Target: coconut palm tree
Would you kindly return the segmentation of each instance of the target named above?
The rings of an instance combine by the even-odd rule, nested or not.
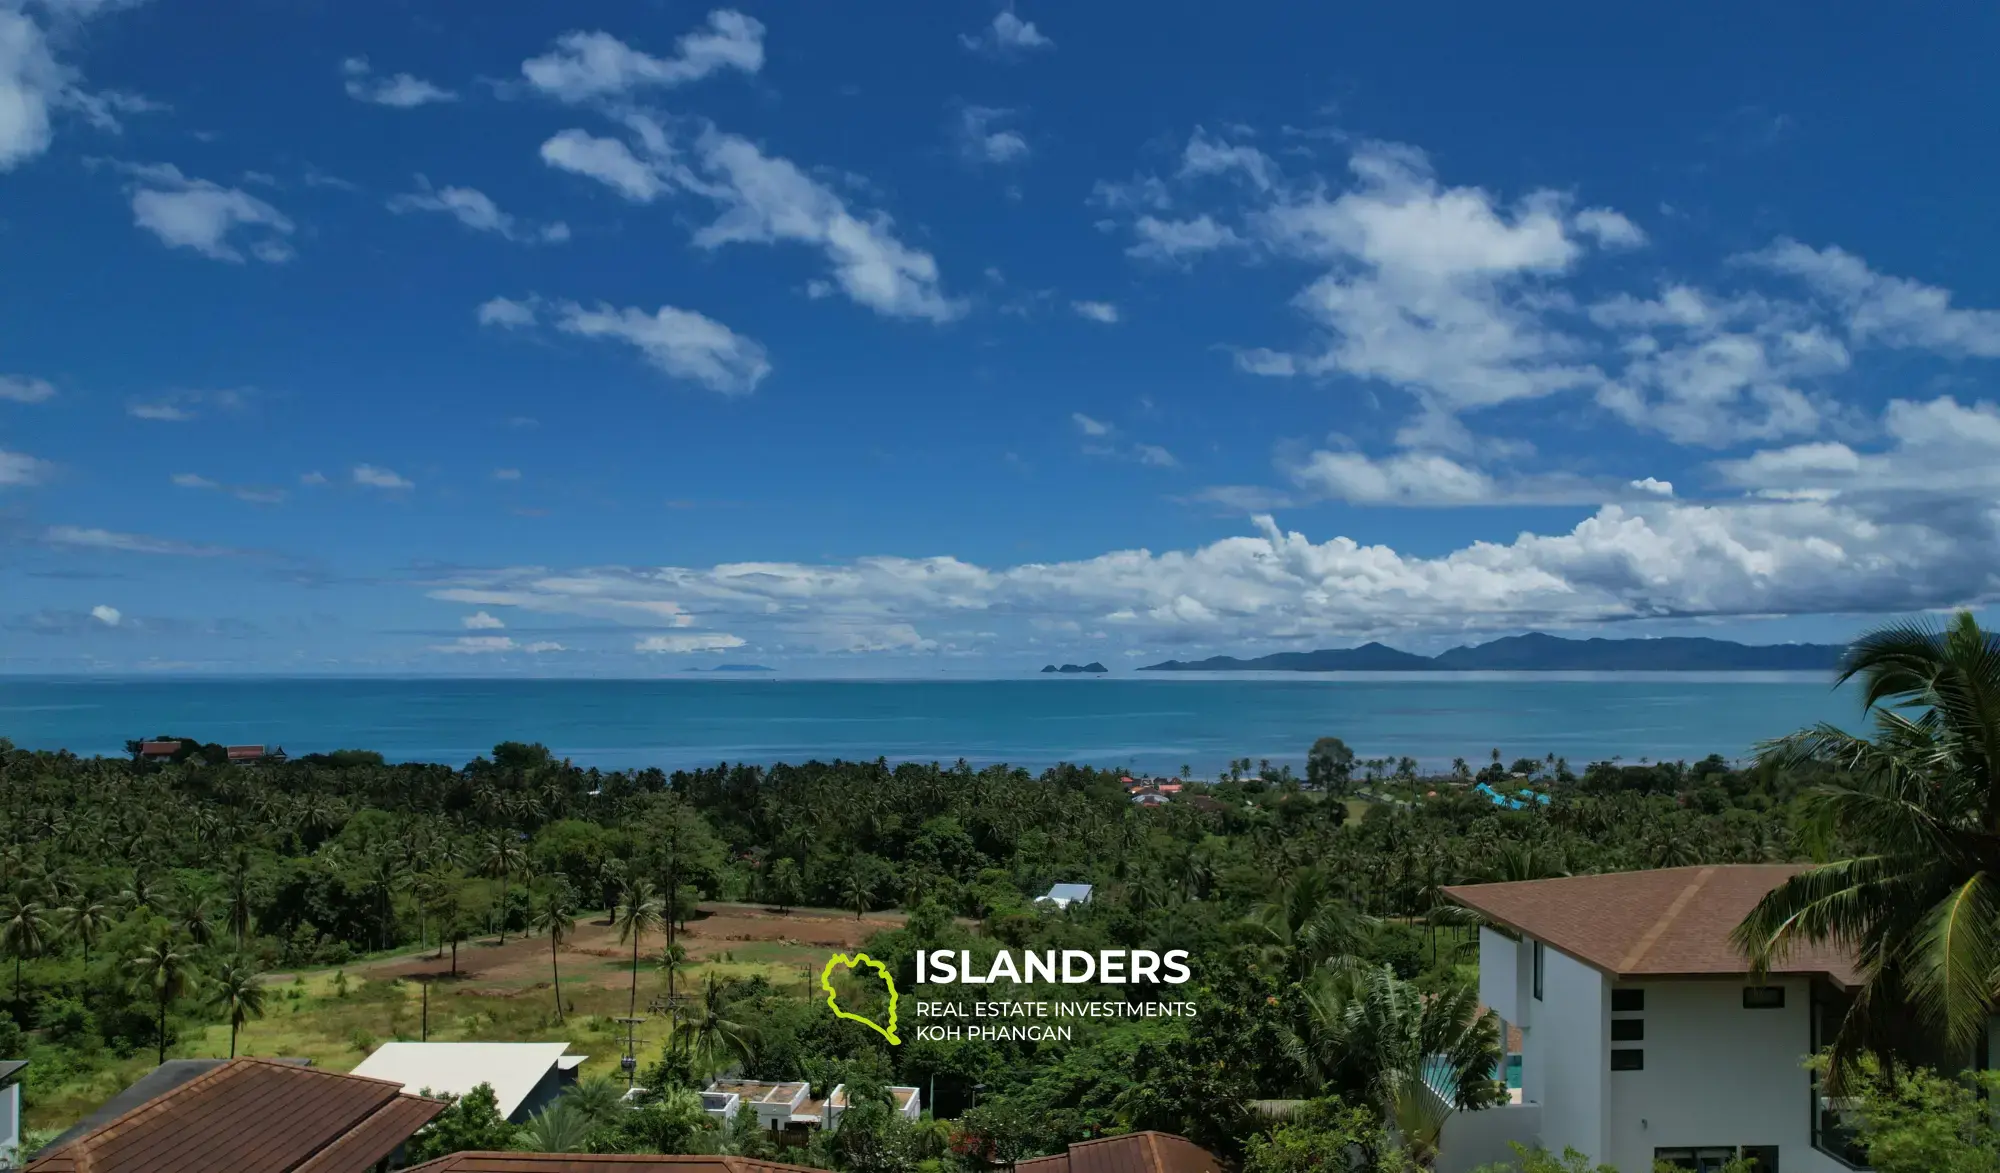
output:
[[[636,995],[638,963],[641,940],[646,931],[658,928],[661,922],[662,907],[651,882],[643,877],[636,877],[628,881],[615,914],[621,944],[629,942],[632,948],[630,1004],[627,1017],[636,1017]]]
[[[690,959],[686,947],[678,942],[672,942],[663,947],[658,966],[666,974],[668,986],[668,1003],[670,1007],[676,1004],[676,976],[688,969]]]
[[[223,1013],[230,1026],[230,1059],[236,1056],[238,1032],[247,1020],[263,1017],[265,988],[258,980],[254,968],[240,958],[227,961],[216,971],[209,997],[210,1005]]]
[[[688,1058],[692,1072],[704,1078],[733,1062],[749,1063],[754,1057],[757,1035],[754,1027],[730,1017],[731,1007],[718,978],[711,973],[704,985],[700,1001],[685,1013],[675,1010],[675,1031],[671,1045]]]
[[[91,949],[113,922],[113,910],[93,896],[85,894],[73,904],[58,911],[64,933],[76,939],[82,947],[83,959],[87,968]]]
[[[1768,894],[1736,930],[1735,939],[1759,968],[1805,944],[1824,944],[1853,950],[1863,982],[1833,1039],[1831,1081],[1837,1086],[1867,1052],[1887,1062],[1920,1060],[1933,1040],[1957,1055],[1970,1055],[2000,999],[2000,691],[2000,635],[1983,631],[1968,611],[1943,628],[1921,623],[1892,624],[1856,640],[1842,662],[1839,681],[1859,681],[1864,709],[1873,719],[1873,738],[1863,739],[1824,723],[1761,747],[1759,762],[1786,765],[1812,763],[1836,769],[1835,778],[1802,796],[1812,831],[1825,841],[1852,845],[1844,857],[1801,872]]]
[[[516,832],[504,828],[488,834],[482,841],[480,851],[481,870],[486,875],[498,877],[502,883],[498,910],[500,943],[505,944],[508,887],[510,875],[523,867],[527,861]]]
[[[549,893],[537,907],[530,926],[532,930],[547,934],[550,943],[552,975],[557,1022],[562,1022],[564,1015],[560,984],[558,953],[562,944],[574,931],[576,923],[572,899],[566,885]]]
[[[191,956],[169,934],[162,934],[155,943],[143,947],[126,963],[132,973],[135,986],[155,1001],[157,1013],[158,1047],[157,1062],[164,1063],[166,1042],[165,1021],[167,1010],[171,1002],[187,993],[196,979]]]
[[[1358,953],[1370,919],[1356,912],[1322,871],[1310,869],[1299,872],[1273,899],[1257,905],[1245,919],[1246,928],[1272,961],[1280,963],[1291,980],[1303,980],[1329,960]]]
[[[228,929],[234,935],[238,952],[242,951],[253,921],[256,890],[247,858],[239,853],[238,860],[224,879],[224,917]]]
[[[0,945],[14,958],[14,1001],[20,1003],[22,995],[22,964],[25,958],[41,955],[49,941],[50,925],[39,902],[30,899],[17,890],[0,903]]]

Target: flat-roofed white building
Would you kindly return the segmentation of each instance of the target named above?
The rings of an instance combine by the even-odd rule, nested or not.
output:
[[[390,1042],[381,1046],[353,1070],[353,1074],[401,1083],[408,1093],[462,1096],[483,1083],[492,1085],[501,1117],[518,1124],[542,1109],[575,1082],[577,1070],[588,1056],[567,1054],[567,1043],[442,1042]]]
[[[834,1129],[850,1104],[845,1084],[837,1085],[823,1097],[812,1097],[810,1085],[803,1081],[765,1081],[726,1079],[713,1081],[702,1094],[704,1111],[727,1124],[745,1109],[755,1113],[760,1128],[771,1131],[816,1128]],[[922,1107],[920,1090],[914,1087],[892,1086],[887,1089],[899,1113],[912,1122],[920,1118]]]

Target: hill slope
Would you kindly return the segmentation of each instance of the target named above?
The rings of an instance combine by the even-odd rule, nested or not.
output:
[[[1569,639],[1537,632],[1452,649],[1430,658],[1372,642],[1356,648],[1277,653],[1248,659],[1221,655],[1198,661],[1170,661],[1142,667],[1144,671],[1831,671],[1845,650],[1841,645],[1805,644],[1751,645],[1702,637],[1675,637],[1651,639]]]

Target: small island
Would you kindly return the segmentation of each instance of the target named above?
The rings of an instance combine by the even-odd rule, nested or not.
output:
[[[1053,664],[1046,665],[1040,672],[1047,674],[1103,674],[1109,671],[1102,663],[1094,661],[1088,664],[1080,665],[1066,663],[1059,667]]]
[[[765,666],[750,664],[723,664],[710,667],[690,666],[683,670],[687,672],[710,673],[765,673],[777,671],[775,669]]]

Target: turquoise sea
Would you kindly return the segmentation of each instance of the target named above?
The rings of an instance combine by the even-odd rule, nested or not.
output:
[[[1785,674],[1475,674],[1205,675],[1201,676],[843,681],[768,679],[594,680],[342,679],[329,678],[84,680],[0,679],[0,735],[23,747],[122,756],[125,740],[164,734],[283,747],[292,754],[343,748],[378,749],[391,759],[463,763],[503,740],[539,741],[580,765],[616,768],[843,758],[999,762],[1038,768],[1065,761],[1170,773],[1187,764],[1199,776],[1217,773],[1234,757],[1301,765],[1312,740],[1339,735],[1364,758],[1409,755],[1430,766],[1461,756],[1477,763],[1498,747],[1507,759],[1555,753],[1576,765],[1617,756],[1628,762],[1746,755],[1756,743],[1821,719],[1857,727],[1856,703],[1822,677]]]

